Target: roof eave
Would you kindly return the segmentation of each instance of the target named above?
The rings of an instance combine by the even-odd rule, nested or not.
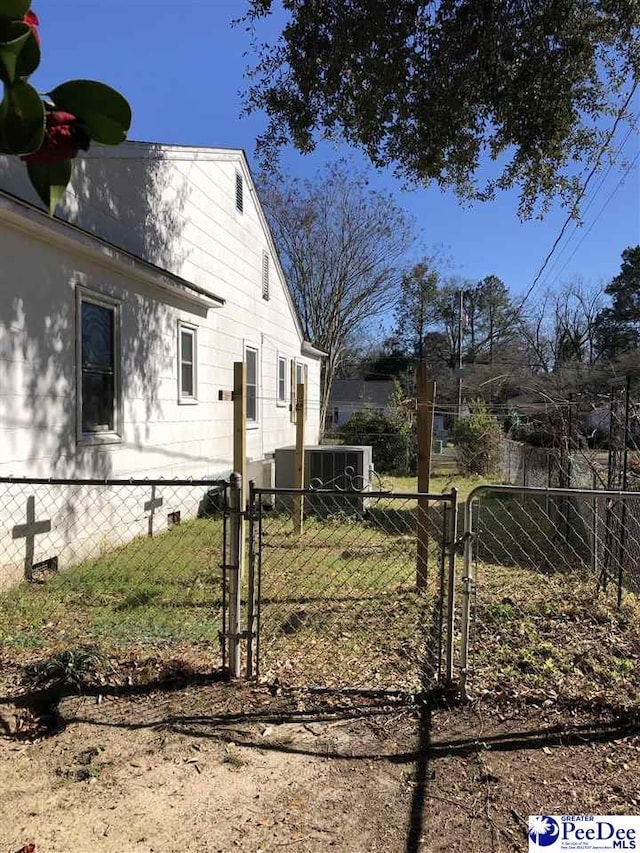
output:
[[[317,359],[328,357],[328,353],[321,350],[313,346],[309,341],[303,340],[301,344],[301,353],[310,357],[319,358]]]
[[[208,308],[221,307],[225,304],[225,300],[174,274],[128,252],[77,226],[56,217],[50,217],[36,206],[0,189],[0,218],[49,242],[65,243],[71,248],[95,260],[114,266],[138,279],[199,306]]]

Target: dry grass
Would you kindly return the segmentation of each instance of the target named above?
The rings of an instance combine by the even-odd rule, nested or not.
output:
[[[288,514],[276,514],[263,520],[261,636],[261,674],[284,681],[329,686],[345,685],[416,690],[434,665],[434,620],[438,620],[437,595],[438,574],[436,544],[432,538],[428,589],[416,593],[415,509],[409,500],[394,508],[385,503],[372,507],[364,519],[341,517],[307,520],[303,537],[295,537]]]
[[[544,575],[526,568],[480,564],[477,569],[477,589],[469,687],[474,694],[532,703],[553,704],[559,702],[627,706],[637,703],[640,696],[640,679],[636,663],[640,652],[640,606],[635,595],[624,595],[621,608],[617,609],[615,595],[598,592],[595,577],[586,569],[566,570]]]

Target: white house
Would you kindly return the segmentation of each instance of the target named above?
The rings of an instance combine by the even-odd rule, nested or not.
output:
[[[278,447],[293,442],[296,430],[290,410],[292,377],[308,377],[308,441],[317,441],[320,354],[305,341],[243,151],[191,148],[130,142],[116,148],[96,148],[77,161],[73,182],[54,221],[42,212],[21,164],[0,160],[0,325],[0,475],[182,477],[228,474],[232,463],[232,404],[218,397],[233,386],[233,362],[246,359],[248,376],[248,453],[252,476],[261,479],[260,463]]]
[[[249,476],[263,484],[273,451],[296,440],[291,401],[296,379],[307,381],[307,441],[318,442],[320,353],[305,341],[243,151],[197,148],[130,142],[116,148],[94,148],[76,162],[73,181],[54,220],[47,216],[31,188],[23,164],[0,157],[0,477],[127,478],[222,477],[232,471],[233,405],[220,394],[233,388],[233,362],[247,360]]]

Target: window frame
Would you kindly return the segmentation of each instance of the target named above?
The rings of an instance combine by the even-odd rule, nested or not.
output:
[[[277,366],[276,377],[276,405],[279,407],[285,407],[289,404],[288,395],[288,381],[287,377],[288,369],[288,360],[287,356],[278,353],[276,362]],[[280,367],[282,363],[284,366],[284,379],[283,396],[280,396]]]
[[[179,320],[177,324],[177,383],[178,405],[197,405],[199,401],[198,396],[198,327],[190,323]],[[183,333],[191,334],[192,340],[192,353],[193,395],[186,395],[183,390],[182,383],[182,368],[183,364],[182,349],[182,337]]]
[[[121,323],[122,301],[108,295],[78,285],[75,289],[76,302],[75,309],[76,324],[75,333],[76,377],[75,399],[76,409],[76,440],[78,445],[88,445],[120,443],[123,438],[123,406],[121,372]],[[83,430],[83,373],[82,310],[83,302],[96,305],[113,311],[113,429],[90,431]]]
[[[248,393],[246,393],[247,400],[246,415],[246,421],[247,429],[257,429],[260,425],[260,408],[259,404],[260,386],[260,349],[258,345],[251,341],[244,341],[244,359],[246,366],[246,392],[248,392],[249,386],[249,380],[248,359],[247,355],[249,351],[254,352],[256,361],[255,368],[255,418],[250,418],[249,414]]]

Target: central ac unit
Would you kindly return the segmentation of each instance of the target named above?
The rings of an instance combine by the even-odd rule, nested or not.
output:
[[[351,514],[361,514],[367,507],[366,493],[369,489],[373,470],[371,446],[333,446],[317,445],[305,447],[305,470],[304,487],[318,493],[306,495],[305,506],[306,512],[322,515],[344,512]],[[275,449],[275,479],[277,488],[291,489],[295,487],[295,446]],[[277,495],[276,508],[292,509],[292,495]],[[339,494],[345,492],[358,492],[358,494]]]

